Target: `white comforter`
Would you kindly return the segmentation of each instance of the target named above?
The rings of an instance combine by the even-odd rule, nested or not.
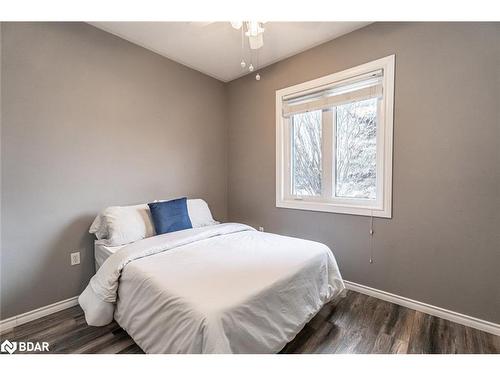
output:
[[[344,285],[334,258],[328,247],[320,243],[255,231],[246,225],[229,223],[171,233],[145,239],[126,246],[104,262],[79,299],[89,325],[105,325],[115,319],[132,337],[143,350],[149,353],[276,353],[294,337],[324,304],[343,290]]]

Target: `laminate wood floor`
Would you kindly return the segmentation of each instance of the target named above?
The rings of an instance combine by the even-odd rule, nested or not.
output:
[[[345,297],[341,297],[326,305],[280,353],[405,353],[500,353],[500,336],[496,336],[442,319],[358,293],[349,291]],[[80,307],[76,306],[17,327],[0,335],[0,341],[7,339],[14,341],[49,341],[50,353],[118,353],[122,354],[142,353],[142,351],[119,325],[115,321],[104,327],[92,327],[87,325]]]

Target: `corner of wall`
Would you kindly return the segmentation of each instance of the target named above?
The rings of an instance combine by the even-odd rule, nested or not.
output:
[[[1,259],[2,249],[2,193],[1,195],[2,189],[2,29],[5,22],[0,22],[0,285],[2,285],[2,263]],[[0,287],[0,320],[2,320],[2,291]]]
[[[229,221],[229,214],[230,210],[229,205],[229,138],[230,118],[229,87],[230,82],[223,82],[224,100],[224,109],[225,141],[224,139],[225,147],[225,204],[226,210],[225,215],[226,221]]]

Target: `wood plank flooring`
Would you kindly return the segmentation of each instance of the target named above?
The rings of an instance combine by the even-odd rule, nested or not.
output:
[[[354,353],[373,354],[405,353],[412,354],[450,354],[455,353],[496,354],[500,353],[500,337],[410,309],[358,293],[349,291],[346,297],[337,300],[325,306],[282,351],[282,353],[336,353],[349,354]]]
[[[443,353],[500,353],[500,336],[496,336],[422,313],[355,292],[349,291],[346,296],[333,301],[325,306],[280,353]],[[142,351],[119,325],[115,321],[104,327],[91,327],[86,324],[82,310],[76,306],[20,326],[0,334],[0,342],[6,339],[13,341],[49,341],[50,353],[114,353],[127,354],[142,353]]]

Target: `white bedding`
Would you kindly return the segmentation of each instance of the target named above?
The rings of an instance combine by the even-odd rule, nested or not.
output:
[[[204,228],[190,229],[149,238],[128,245],[107,259],[79,299],[89,324],[102,325],[114,318],[125,329],[144,351],[151,353],[276,353],[294,337],[324,304],[343,290],[344,285],[334,258],[328,247],[316,242],[258,232],[247,226],[239,224],[222,224]]]
[[[107,258],[125,246],[126,245],[114,246],[107,246],[107,245],[103,243],[103,241],[98,240],[94,242],[94,254],[96,271],[98,270]]]

